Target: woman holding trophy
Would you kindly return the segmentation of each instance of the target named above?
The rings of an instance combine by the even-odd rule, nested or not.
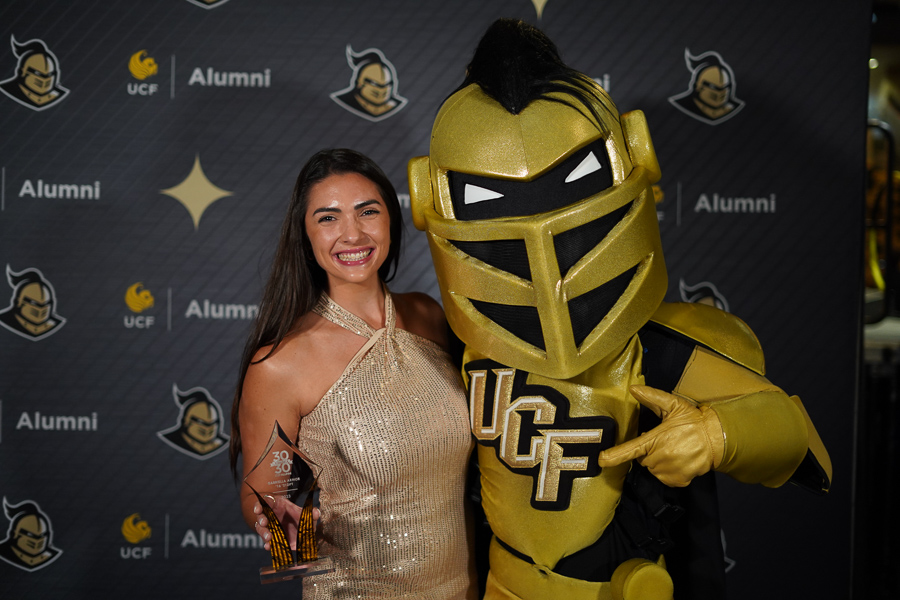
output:
[[[303,577],[304,598],[475,598],[476,588],[464,494],[465,473],[472,446],[463,384],[446,351],[447,329],[442,310],[434,300],[421,293],[391,294],[385,285],[397,267],[402,228],[399,202],[391,183],[376,164],[356,151],[337,149],[318,152],[304,165],[296,184],[254,330],[245,347],[232,415],[232,469],[241,453],[244,476],[251,472],[277,423],[313,465],[320,493],[319,548],[333,560],[334,571]],[[269,543],[271,539],[258,497],[246,483],[240,488],[243,518]],[[282,500],[283,520],[290,521],[301,509]]]

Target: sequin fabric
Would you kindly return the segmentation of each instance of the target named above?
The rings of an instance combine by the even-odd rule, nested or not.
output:
[[[304,578],[303,599],[383,598],[467,599],[476,597],[464,501],[465,472],[472,447],[464,386],[448,355],[437,344],[395,327],[395,312],[389,292],[385,294],[386,327],[376,330],[323,295],[313,312],[369,340],[318,404],[301,422],[297,446],[323,469],[319,476],[321,520],[320,554],[333,557],[335,572]]]

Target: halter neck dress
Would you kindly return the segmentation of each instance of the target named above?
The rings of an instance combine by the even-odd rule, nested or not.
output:
[[[376,330],[323,294],[313,312],[368,340],[318,404],[301,422],[297,446],[322,468],[318,481],[320,491],[320,554],[333,557],[335,572],[304,578],[303,599],[384,598],[468,599],[477,597],[464,498],[465,474],[472,447],[465,392],[460,375],[448,356],[437,344],[394,326],[396,319],[391,294],[385,290],[385,327]]]

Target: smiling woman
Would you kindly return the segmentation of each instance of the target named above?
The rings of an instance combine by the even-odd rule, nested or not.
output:
[[[464,497],[465,470],[472,449],[465,396],[460,376],[446,352],[447,330],[441,306],[423,293],[391,294],[385,286],[397,264],[402,227],[398,198],[388,179],[371,160],[353,150],[323,150],[312,157],[300,173],[284,225],[254,331],[246,345],[232,411],[231,468],[236,471],[240,453],[244,475],[252,469],[277,421],[305,455],[323,469],[318,478],[321,513],[318,530],[323,554],[333,557],[335,571],[304,578],[304,598],[474,598],[476,591]],[[253,492],[244,484],[240,493],[243,516],[268,544],[267,520]],[[286,520],[297,519],[300,508],[292,505],[283,508]]]
[[[391,218],[381,194],[373,181],[358,173],[347,173],[331,176],[313,186],[310,192],[306,220],[306,230],[317,264],[324,269],[328,277],[329,290],[331,294],[340,293],[334,288],[346,284],[357,284],[369,281],[377,283],[377,272],[389,252],[391,244],[390,227]]]

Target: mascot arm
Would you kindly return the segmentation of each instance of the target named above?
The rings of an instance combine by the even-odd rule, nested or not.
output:
[[[827,451],[799,397],[789,396],[760,373],[726,358],[704,347],[696,346],[673,393],[690,399],[701,407],[708,407],[716,413],[721,425],[725,442],[724,455],[714,468],[746,483],[759,483],[771,487],[777,487],[790,480],[815,492],[824,493],[829,489],[832,475],[832,466]]]
[[[745,483],[759,483],[771,487],[781,486],[791,477],[805,457],[809,446],[809,427],[798,399],[791,398],[761,375],[743,367],[704,348],[696,347],[681,379],[673,392],[677,395],[691,400],[701,411],[705,408],[714,412],[720,425],[724,443],[723,453],[715,462],[714,469]]]
[[[790,397],[763,376],[764,364],[761,348],[752,332],[737,317],[703,305],[664,304],[654,318],[657,328],[665,330],[670,341],[688,349],[689,355],[671,392],[645,386],[635,386],[630,389],[637,400],[662,420],[658,426],[636,438],[601,453],[600,466],[612,466],[634,458],[665,484],[675,487],[686,486],[693,478],[712,470],[726,473],[739,481],[777,487],[789,480],[820,493],[827,491],[831,480],[831,464],[827,452],[798,397]]]

